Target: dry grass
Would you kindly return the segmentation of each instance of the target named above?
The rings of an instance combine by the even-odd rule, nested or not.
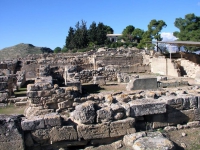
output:
[[[182,130],[171,131],[166,134],[169,139],[174,142],[177,146],[177,150],[185,150],[183,149],[190,150],[200,150],[200,128],[191,128]],[[181,143],[184,143],[186,146],[186,148],[181,147]],[[186,133],[186,136],[182,136],[182,133]]]
[[[5,114],[9,115],[14,114],[23,114],[26,107],[25,106],[23,107],[16,107],[12,104],[3,108],[0,108],[0,114]]]

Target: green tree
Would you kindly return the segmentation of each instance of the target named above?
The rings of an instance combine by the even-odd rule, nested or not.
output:
[[[135,42],[140,43],[141,38],[142,39],[144,32],[145,31],[138,28],[136,28],[132,33],[132,34],[134,41],[137,41]]]
[[[163,28],[167,26],[167,24],[162,20],[158,20],[158,21],[154,19],[152,20],[151,20],[148,26],[148,30],[152,37],[152,39],[154,39],[158,41],[162,41],[161,35],[160,32]]]
[[[64,45],[61,51],[63,53],[67,53],[68,51],[67,47]]]
[[[105,25],[106,33],[109,34],[113,34],[114,32],[114,30],[109,26]]]
[[[75,46],[74,35],[75,35],[74,31],[75,32],[73,28],[71,27],[70,27],[68,32],[68,36],[66,38],[66,42],[64,43],[66,43],[65,47],[71,49],[73,49]]]
[[[143,35],[142,36],[142,40],[141,38],[140,42],[137,47],[140,49],[146,48],[147,46],[148,49],[152,49],[153,46],[152,41],[152,37],[149,31],[145,31]]]
[[[200,41],[200,16],[197,16],[193,13],[185,15],[185,18],[176,18],[175,23],[174,21],[174,25],[179,29],[179,31],[175,31],[173,34],[174,36],[178,38],[178,40],[183,41]],[[186,47],[188,50],[193,51],[200,49],[197,47]]]
[[[89,28],[88,33],[89,42],[94,43],[92,44],[96,44],[97,38],[97,27],[95,22],[92,22],[92,23]]]
[[[54,53],[60,53],[61,52],[61,48],[60,47],[57,47],[54,49]]]
[[[106,29],[106,28],[104,24],[100,22],[99,24],[98,22],[97,31],[97,43],[98,45],[102,45],[105,44],[106,39],[107,41],[107,37],[106,34],[107,36]]]
[[[128,26],[124,29],[122,33],[122,37],[125,41],[129,41],[132,42],[133,40],[133,35],[132,34],[135,29],[135,27],[131,25]]]

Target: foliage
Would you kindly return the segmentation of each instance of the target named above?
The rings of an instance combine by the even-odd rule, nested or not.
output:
[[[57,47],[54,49],[54,53],[60,53],[61,52],[61,48],[60,47]]]
[[[179,29],[179,31],[175,31],[173,34],[174,36],[178,38],[178,40],[183,41],[200,41],[200,16],[196,16],[196,15],[192,13],[193,14],[189,14],[185,15],[185,18],[176,18],[175,23],[174,21],[174,25]],[[194,47],[187,47],[187,49],[190,49],[192,51],[198,50],[200,48]]]
[[[144,32],[145,31],[138,28],[136,28],[132,33],[133,39],[135,39],[137,43],[140,43],[141,38],[142,39]]]
[[[63,53],[67,53],[68,51],[67,47],[65,46],[64,45],[61,51]]]
[[[132,42],[134,38],[133,37],[132,32],[134,31],[135,27],[131,25],[127,26],[124,30],[123,29],[122,36],[125,41],[131,41]]]
[[[76,51],[73,49],[82,49],[78,51],[82,51],[87,47],[93,48],[97,46],[95,45],[102,45],[106,44],[106,41],[108,44],[107,37],[107,33],[113,33],[113,29],[109,26],[105,25],[102,23],[98,23],[98,25],[94,22],[93,21],[89,28],[90,29],[87,29],[86,22],[82,20],[81,23],[77,22],[77,25],[76,23],[75,28],[70,27],[68,33],[68,37],[67,35],[66,40],[65,47],[69,50],[73,50],[74,53]]]
[[[158,21],[154,19],[152,20],[151,20],[148,26],[148,30],[152,37],[152,39],[154,39],[158,41],[162,41],[161,34],[159,34],[162,29],[167,26],[165,22],[162,20],[158,20]]]
[[[140,42],[137,47],[137,48],[141,49],[147,47],[145,48],[152,49],[153,46],[152,41],[152,37],[149,31],[147,31],[145,32],[144,33],[141,40],[140,41]]]

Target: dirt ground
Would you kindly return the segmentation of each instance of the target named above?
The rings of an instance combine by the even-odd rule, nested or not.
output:
[[[167,137],[172,141],[173,141],[176,146],[176,150],[200,150],[200,128],[188,128],[190,129],[185,129],[172,131],[164,133],[166,136]],[[186,134],[186,136],[183,136],[183,134]]]

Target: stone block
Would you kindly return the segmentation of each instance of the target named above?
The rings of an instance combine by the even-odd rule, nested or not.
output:
[[[195,121],[200,120],[200,108],[198,108],[194,110],[195,120]]]
[[[111,108],[109,107],[105,107],[101,108],[101,109],[97,111],[97,123],[108,122],[113,120],[112,113],[113,115],[113,112]]]
[[[60,124],[62,124],[60,115],[58,115],[55,113],[52,113],[44,115],[44,118],[45,126],[49,127],[60,126],[62,125]]]
[[[75,107],[75,109],[73,113],[73,117],[75,120],[76,121],[80,123],[87,124],[93,124],[95,122],[96,114],[95,106],[94,102],[90,101],[86,101],[88,102],[85,102]]]
[[[182,110],[183,108],[183,98],[177,97],[179,98],[173,97],[170,98],[169,96],[169,98],[166,103],[167,103],[167,111],[170,112],[176,110],[174,109],[178,110]]]
[[[130,115],[131,117],[140,116],[155,114],[165,113],[166,111],[166,103],[164,103],[164,102],[152,99],[145,99],[141,100],[136,100],[129,102],[130,106],[130,111],[131,109]]]
[[[28,91],[27,93],[27,97],[33,98],[34,97],[48,97],[52,95],[52,91],[48,90],[45,90],[41,91]]]
[[[84,140],[93,139],[100,139],[109,137],[109,123],[103,123],[101,124],[89,125],[79,124],[77,127],[78,137],[84,139]]]
[[[58,127],[53,127],[50,132],[50,139],[53,143],[56,142],[65,140],[70,141],[79,139],[78,138],[77,133],[74,127],[72,126],[64,126],[60,127],[56,126]]]
[[[33,140],[37,143],[42,144],[49,144],[50,143],[49,139],[50,141],[50,134],[49,136],[50,130],[51,129],[37,129],[39,130],[35,130],[31,131],[31,136]]]
[[[133,149],[141,150],[142,149],[157,150],[165,149],[167,150],[171,150],[175,149],[175,147],[173,143],[174,142],[172,142],[163,136],[162,137],[159,133],[159,135],[149,136],[147,135],[146,137],[142,137],[136,140],[132,146]]]
[[[26,119],[21,122],[21,126],[24,131],[31,130],[41,129],[45,127],[44,122],[44,118],[41,116],[36,117],[38,116],[34,117],[30,118],[32,119]]]
[[[58,103],[58,107],[59,109],[68,108],[72,107],[73,103],[73,100],[66,100],[66,101]]]
[[[8,115],[0,115],[0,149],[3,150],[21,150],[25,149],[24,145],[23,134],[21,130],[20,123],[20,116]]]
[[[125,145],[125,146],[130,147],[133,145],[136,140],[142,137],[145,137],[146,135],[146,133],[144,132],[137,132],[132,134],[126,135],[123,137],[123,141]]]
[[[107,84],[106,83],[105,78],[104,76],[93,76],[93,78],[94,84],[103,85]]]
[[[135,123],[135,119],[133,118],[126,118],[126,119],[115,121],[110,123],[110,137],[116,137],[128,134],[134,133],[136,132],[134,127]]]
[[[132,79],[131,79],[129,83],[128,83],[126,88],[128,91],[133,90],[144,90],[153,89],[157,89],[157,78],[134,78]]]

